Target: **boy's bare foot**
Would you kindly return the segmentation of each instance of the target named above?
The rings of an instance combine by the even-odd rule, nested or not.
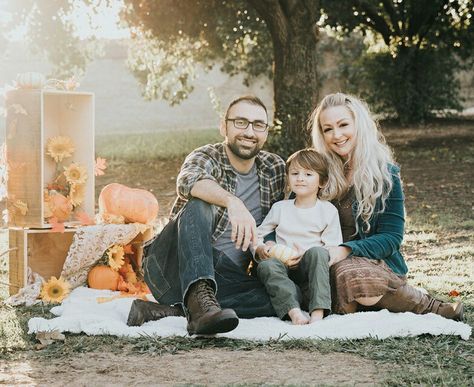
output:
[[[292,308],[288,313],[289,316],[291,320],[294,325],[304,325],[309,323],[309,319],[305,316],[300,308]]]
[[[311,312],[311,317],[309,322],[310,324],[318,321],[322,320],[324,316],[324,310],[322,309],[316,309]]]

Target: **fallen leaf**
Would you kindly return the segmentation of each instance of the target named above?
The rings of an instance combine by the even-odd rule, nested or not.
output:
[[[131,244],[128,244],[124,246],[124,253],[127,254],[134,254]]]
[[[18,104],[13,104],[8,107],[12,109],[13,109],[15,114],[17,114],[28,115],[26,110],[24,109],[22,105]]]
[[[78,211],[75,216],[78,221],[84,226],[90,225],[94,225],[95,223],[95,221],[89,217],[89,215],[83,211]]]
[[[35,337],[40,343],[35,345],[35,348],[38,350],[42,349],[51,344],[55,341],[65,341],[65,336],[58,330],[54,330],[50,331],[43,331],[37,332]]]
[[[458,291],[453,289],[454,290],[452,290],[447,294],[451,297],[458,297],[460,295],[460,291],[459,293]]]
[[[28,204],[21,200],[16,200],[14,204],[14,207],[18,210],[20,214],[24,216],[27,214],[28,210]]]
[[[100,176],[105,174],[104,171],[107,167],[106,163],[106,159],[98,157],[97,157],[94,170],[95,172],[95,176]]]
[[[64,233],[65,231],[65,227],[63,222],[59,222],[57,217],[52,217],[48,219],[48,221],[52,228],[51,229],[52,232],[57,232]]]

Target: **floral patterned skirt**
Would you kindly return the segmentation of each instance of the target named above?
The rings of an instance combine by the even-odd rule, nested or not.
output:
[[[356,299],[362,297],[374,297],[384,295],[388,292],[394,293],[398,288],[406,283],[406,277],[394,273],[383,260],[375,260],[362,257],[349,257],[332,266],[330,269],[332,301],[332,313],[343,314],[347,313],[348,304],[352,303]]]

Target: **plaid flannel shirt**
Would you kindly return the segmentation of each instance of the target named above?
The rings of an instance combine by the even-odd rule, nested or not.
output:
[[[230,193],[235,194],[236,186],[236,174],[227,156],[224,143],[205,145],[195,150],[186,157],[177,179],[177,190],[178,196],[173,205],[171,213],[171,219],[183,208],[187,201],[192,197],[190,193],[194,185],[197,181],[206,179],[213,180]],[[284,199],[285,179],[285,163],[281,157],[275,154],[264,151],[260,151],[255,159],[260,187],[260,199],[262,214],[262,220],[267,214],[274,202]],[[222,207],[216,207],[215,223],[216,227],[211,239],[215,241],[226,229],[229,223],[227,209]]]

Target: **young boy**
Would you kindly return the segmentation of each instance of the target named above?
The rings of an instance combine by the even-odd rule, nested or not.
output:
[[[312,149],[303,149],[290,156],[287,161],[287,169],[289,188],[295,195],[295,199],[285,200],[275,203],[258,229],[259,242],[256,249],[257,275],[265,286],[277,315],[282,319],[288,314],[293,324],[299,325],[311,323],[323,319],[325,310],[331,311],[331,296],[329,280],[329,254],[325,248],[342,244],[342,236],[337,209],[330,202],[319,199],[321,189],[328,181],[328,163],[324,156]],[[270,242],[263,243],[263,238],[273,231],[276,233],[276,242],[278,247],[294,248],[292,256],[284,262],[276,257],[274,243]],[[310,320],[301,310],[297,285],[309,288],[309,306]]]

